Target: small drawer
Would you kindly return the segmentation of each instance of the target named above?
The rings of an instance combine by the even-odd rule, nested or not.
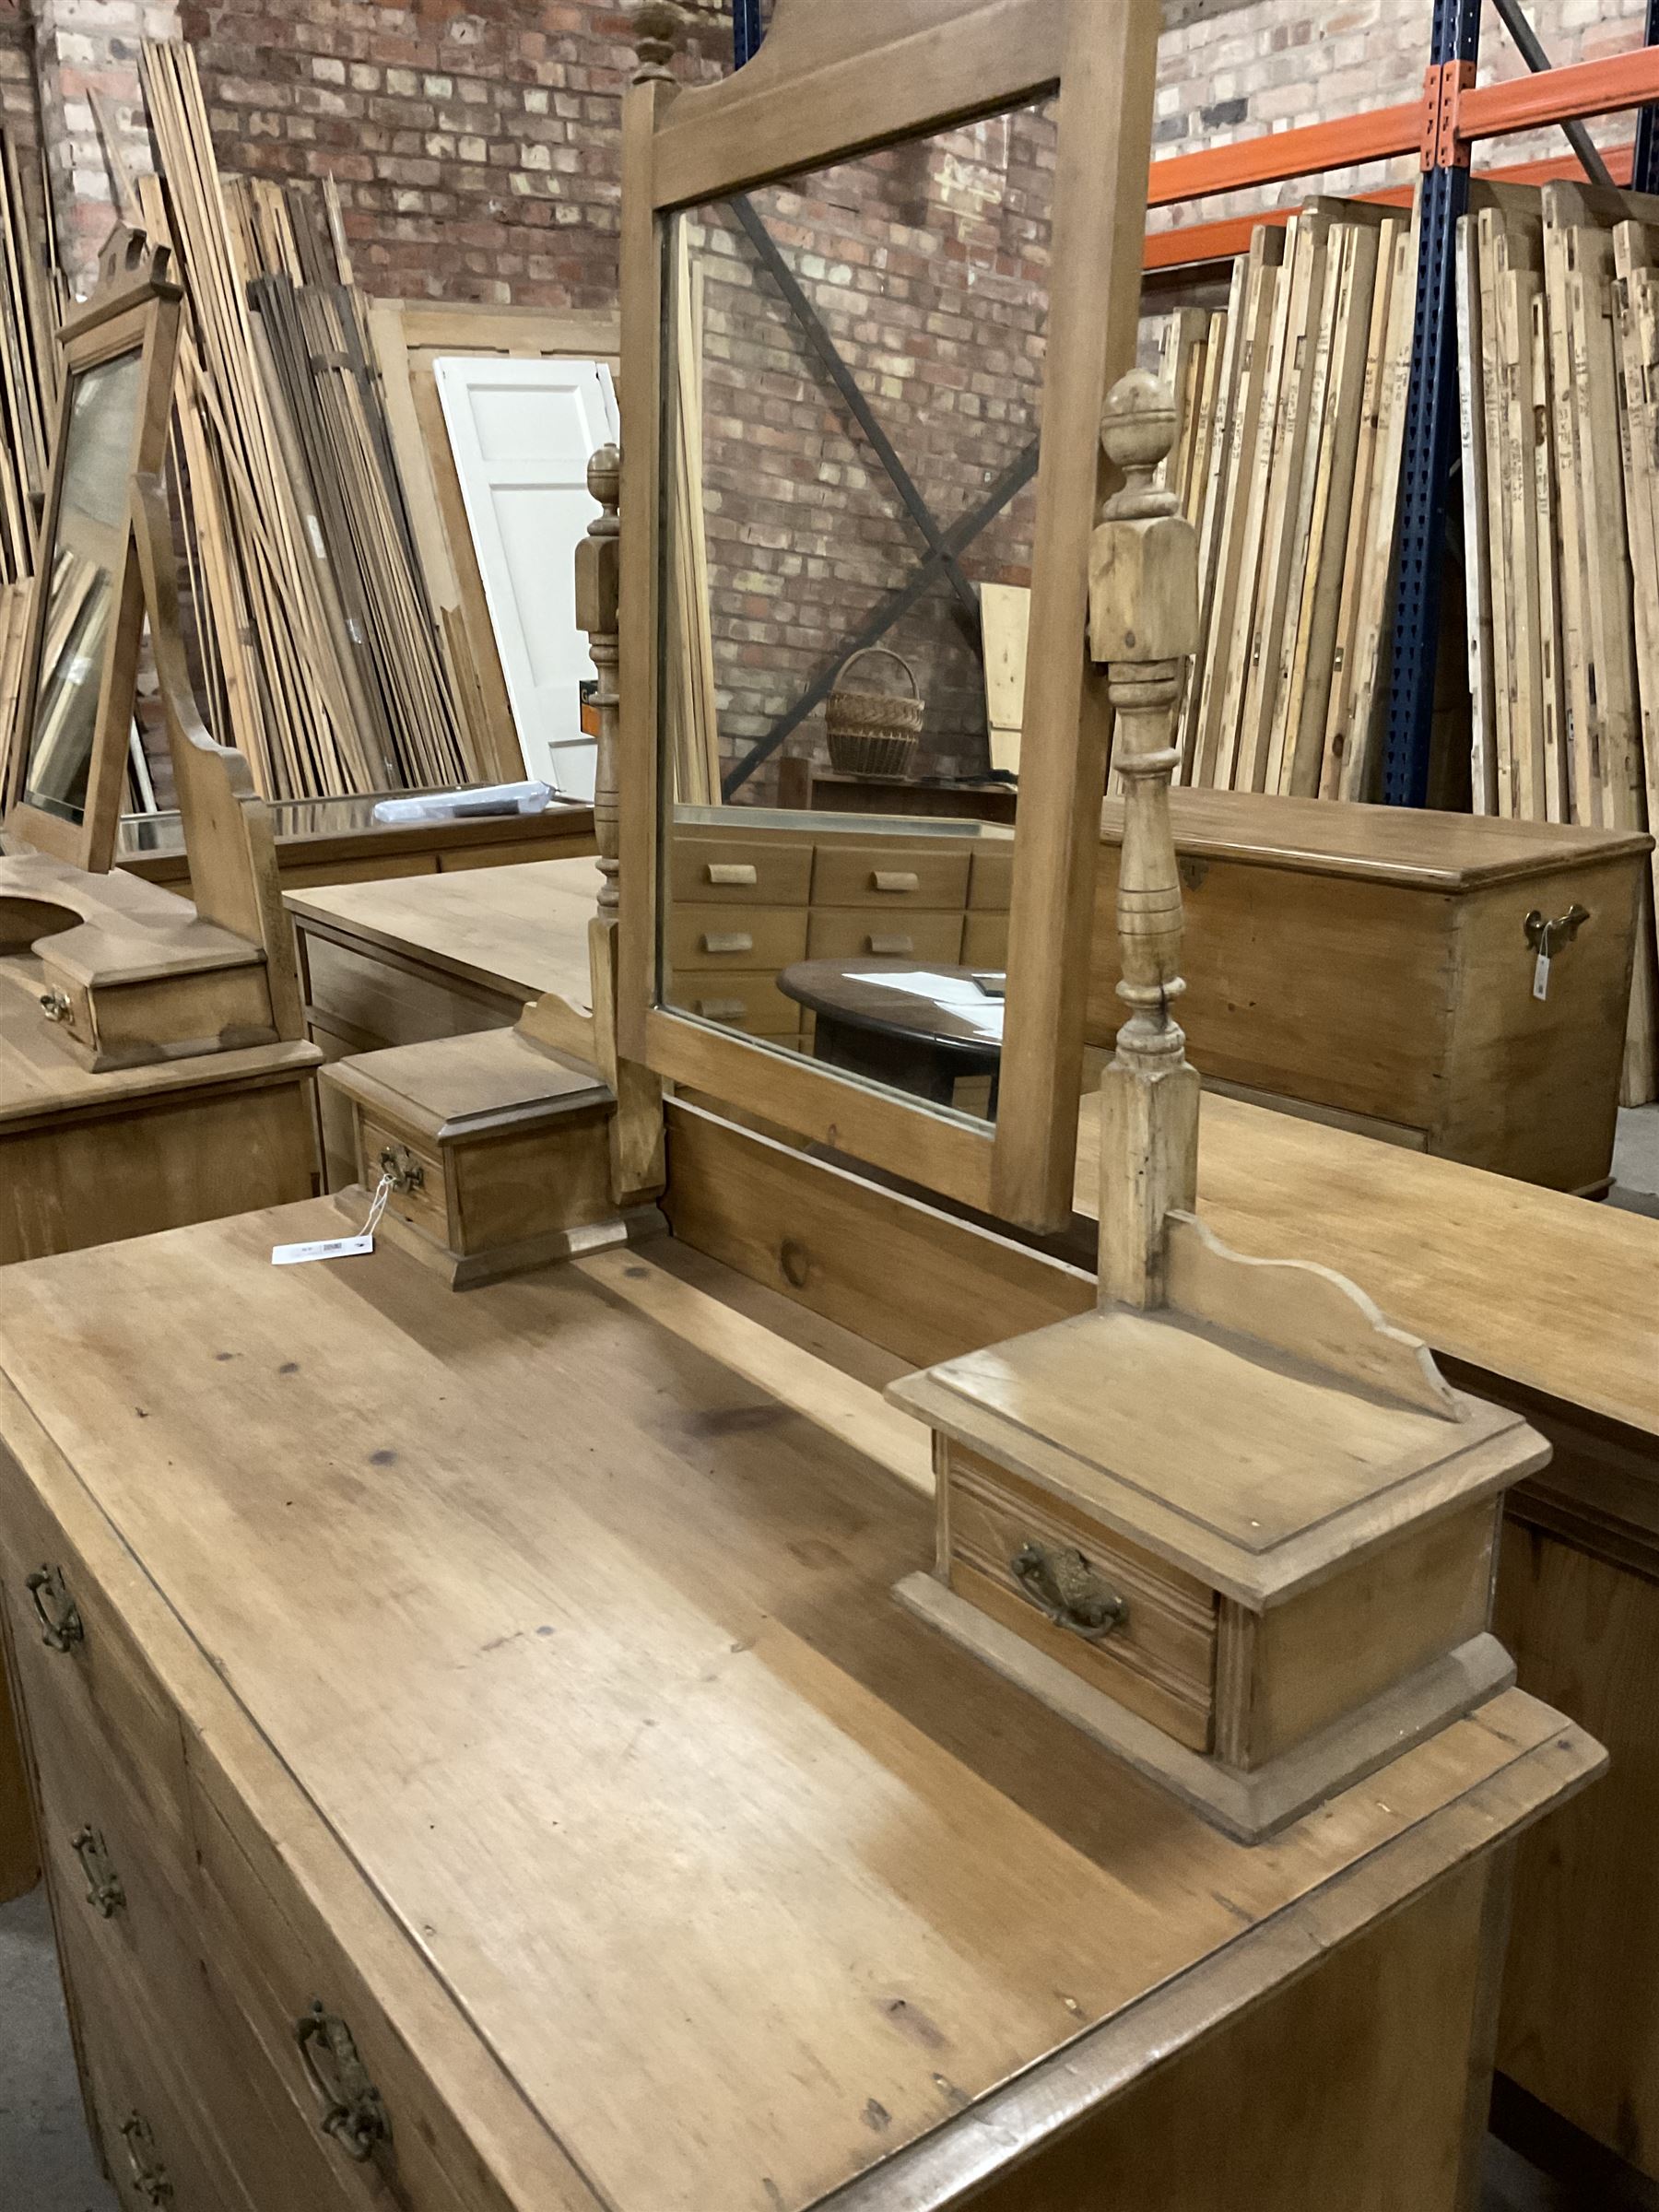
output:
[[[961,910],[965,902],[971,856],[962,849],[884,848],[881,844],[846,845],[820,842],[817,848],[811,897],[815,907],[913,907]]]
[[[805,957],[808,917],[806,909],[753,907],[740,911],[688,903],[673,908],[670,924],[670,959],[675,974],[727,967],[751,971],[780,969]]]
[[[890,915],[868,909],[840,912],[814,911],[808,933],[807,957],[811,959],[892,958],[954,964],[959,959],[963,920],[959,912],[919,912]]]
[[[220,1983],[252,2033],[283,2100],[284,2126],[322,2155],[341,2205],[365,2212],[511,2212],[506,2196],[489,2177],[478,2150],[440,2096],[414,2053],[382,2012],[350,1957],[322,1921],[282,1862],[278,1846],[239,1805],[233,1813],[218,1799],[217,1781],[198,1789],[195,1811],[201,1844],[202,1937]],[[346,2130],[324,2131],[323,2101],[297,2033],[321,2005],[337,2053],[347,2047],[356,2059],[350,2080],[357,2114],[367,2124],[354,2158]],[[319,2053],[317,2061],[344,2088],[336,2064]]]
[[[378,1122],[360,1110],[358,1116],[359,1179],[364,1190],[374,1192],[387,1162],[392,1163],[404,1181],[388,1194],[387,1211],[444,1245],[450,1241],[451,1209],[445,1164],[441,1155],[414,1140],[408,1132]]]
[[[961,963],[977,970],[1006,970],[1009,924],[1006,913],[971,911],[964,919]]]
[[[971,909],[1005,912],[1010,907],[1014,860],[1012,841],[995,850],[978,851],[973,853],[967,904]]]
[[[191,1847],[183,1738],[177,1712],[102,1593],[83,1568],[23,1472],[0,1451],[0,1576],[16,1658],[15,1688],[31,1735],[48,1764],[71,1754],[115,1781],[140,1813],[157,1849],[188,1862]],[[36,1591],[27,1585],[40,1575],[47,1578]]]
[[[668,1005],[703,1018],[758,1036],[773,1037],[797,1032],[801,1023],[802,1006],[779,990],[775,972],[747,973],[720,971],[690,971],[675,975],[668,995]]]
[[[951,1587],[1068,1669],[1197,1752],[1208,1751],[1213,1741],[1218,1603],[1214,1591],[1023,1482],[1018,1477],[961,1446],[947,1445],[946,1486],[941,1507],[941,1546]],[[1015,1563],[1030,1551],[1081,1552],[1089,1569],[1119,1595],[1124,1607],[1120,1623],[1097,1642],[1056,1624],[1023,1585]]]
[[[43,972],[39,995],[41,1021],[59,1030],[63,1036],[88,1054],[97,1052],[97,1032],[89,993],[84,985],[57,976],[48,966]]]
[[[679,830],[672,837],[670,878],[673,900],[713,904],[806,905],[809,898],[814,850],[809,839],[782,837],[776,841],[693,835]]]

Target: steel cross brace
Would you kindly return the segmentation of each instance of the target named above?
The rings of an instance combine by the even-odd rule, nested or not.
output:
[[[962,606],[978,624],[980,611],[978,596],[946,542],[945,535],[888,436],[879,425],[844,358],[747,196],[738,193],[730,202],[761,264],[773,279],[825,371],[878,459],[932,552],[942,559],[949,582]]]
[[[946,532],[941,547],[926,554],[908,581],[879,606],[835,660],[817,677],[793,708],[723,779],[723,798],[729,801],[755,771],[827,698],[846,658],[879,641],[910,610],[944,571],[945,564],[971,544],[1037,473],[1041,441],[1034,439],[987,492],[983,500]]]

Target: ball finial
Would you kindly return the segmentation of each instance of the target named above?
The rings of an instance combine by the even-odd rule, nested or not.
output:
[[[677,0],[639,0],[633,14],[635,42],[638,60],[635,81],[670,77],[672,63],[686,25],[685,10]]]
[[[586,474],[587,488],[592,497],[607,514],[616,512],[619,505],[620,481],[620,454],[616,444],[606,444],[596,450],[590,458]]]
[[[1172,394],[1147,371],[1135,369],[1119,379],[1107,396],[1102,416],[1101,441],[1109,458],[1128,478],[1148,476],[1171,450],[1177,433],[1178,418]]]

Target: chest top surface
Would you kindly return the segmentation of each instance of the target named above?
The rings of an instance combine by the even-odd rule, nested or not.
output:
[[[1092,2031],[1133,2034],[1135,2007],[1409,1838],[1417,1882],[1492,1833],[1480,1793],[1512,1794],[1560,1736],[1559,1719],[1513,1692],[1257,1850],[1233,1844],[924,1628],[891,1600],[890,1584],[930,1555],[930,1506],[846,1440],[909,1426],[829,1362],[783,1342],[673,1272],[671,1247],[617,1252],[457,1298],[399,1250],[329,1265],[273,1269],[270,1247],[338,1230],[335,1209],[312,1204],[0,1272],[0,1418],[18,1465],[48,1488],[61,1453],[458,2006],[611,2206],[673,2212],[794,2212],[888,2161],[960,2136],[959,2116]],[[966,2129],[972,2158],[1002,2163],[1019,2138]],[[681,2116],[668,2157],[663,2112]],[[1149,2036],[1129,2073],[1158,2059]]]

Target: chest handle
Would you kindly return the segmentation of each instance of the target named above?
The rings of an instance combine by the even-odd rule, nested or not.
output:
[[[174,2200],[174,2188],[165,2168],[157,2155],[154,2136],[148,2122],[135,2109],[120,2128],[132,2169],[134,2190],[151,2206],[170,2206]]]
[[[1124,1623],[1127,1615],[1126,1600],[1090,1567],[1084,1554],[1075,1547],[1044,1546],[1031,1541],[1023,1546],[1009,1563],[1019,1588],[1036,1607],[1057,1626],[1089,1641],[1100,1641]]]
[[[86,1640],[84,1627],[77,1608],[68,1595],[60,1569],[46,1564],[28,1576],[25,1585],[31,1597],[41,1628],[43,1642],[52,1649],[65,1653]]]
[[[391,2142],[392,2128],[382,2097],[364,2066],[347,2022],[327,2011],[320,1999],[314,2000],[309,2011],[296,2023],[295,2031],[304,2067],[318,2102],[320,2131],[332,2137],[354,2162],[366,2164],[379,2146]]]
[[[124,1888],[111,1861],[101,1834],[89,1826],[84,1826],[71,1839],[71,1847],[79,1859],[88,1885],[88,1900],[103,1918],[109,1919],[126,1905]]]

